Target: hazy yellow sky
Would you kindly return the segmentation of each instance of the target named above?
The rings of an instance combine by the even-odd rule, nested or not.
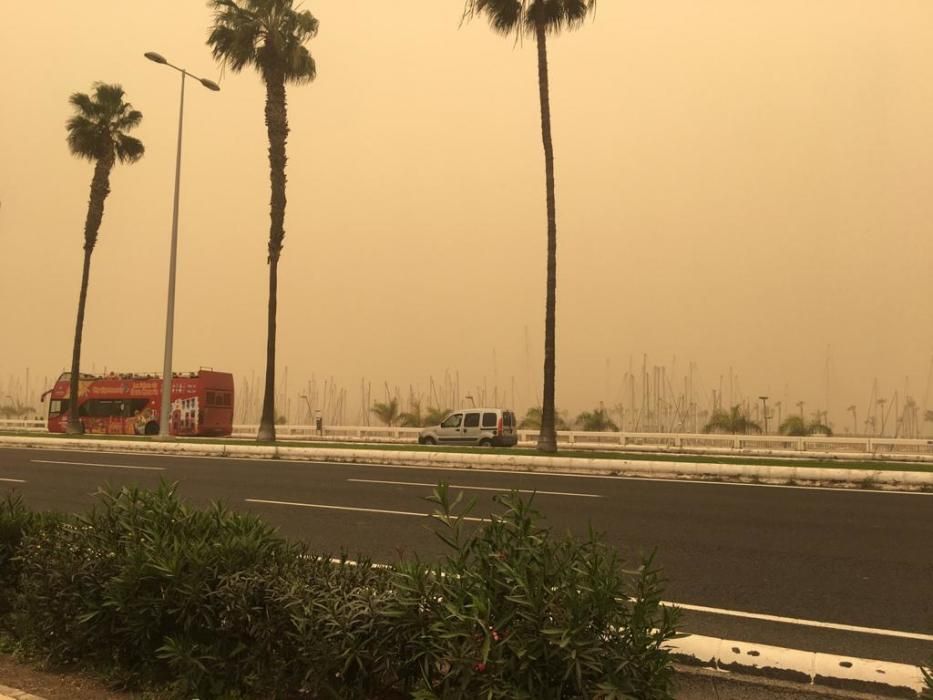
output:
[[[600,0],[595,21],[550,43],[551,88],[558,185],[558,404],[571,412],[624,400],[621,382],[630,365],[667,365],[675,394],[691,361],[697,364],[696,387],[702,401],[733,371],[736,399],[761,394],[825,409],[828,380],[831,417],[841,429],[852,402],[864,416],[875,377],[881,396],[933,401],[927,383],[933,355],[933,136],[933,5],[927,0]],[[546,220],[534,50],[493,35],[482,21],[460,27],[461,0],[305,0],[321,27],[310,48],[318,64],[318,80],[288,91],[290,125],[286,241],[280,269],[279,368],[289,367],[290,395],[310,377],[333,377],[356,397],[361,379],[425,391],[429,378],[459,372],[463,387],[498,384],[522,411],[540,393]],[[204,45],[211,17],[205,3],[189,0],[52,0],[5,6],[0,31],[0,314],[0,377],[55,375],[69,365],[81,268],[82,232],[92,167],[71,157],[64,142],[69,93],[90,90],[94,81],[120,82],[145,119],[136,133],[148,148],[141,163],[116,169],[91,272],[82,369],[161,370],[179,83],[177,73],[142,58],[148,50],[222,84],[219,94],[188,83],[182,181],[175,358],[176,371],[205,365],[258,376],[264,367],[269,187],[261,79],[253,72],[222,74]]]

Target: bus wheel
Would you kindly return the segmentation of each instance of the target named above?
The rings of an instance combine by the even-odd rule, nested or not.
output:
[[[150,436],[154,435],[158,435],[159,431],[159,424],[153,421],[147,423],[144,430],[145,435],[149,435]]]

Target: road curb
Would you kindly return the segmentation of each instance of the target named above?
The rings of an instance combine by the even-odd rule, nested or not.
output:
[[[933,487],[933,472],[901,470],[872,470],[837,467],[814,467],[706,462],[614,459],[575,457],[417,451],[252,445],[206,444],[165,441],[140,442],[123,440],[57,439],[50,443],[49,439],[20,436],[0,436],[0,445],[50,449],[79,448],[103,451],[123,451],[201,456],[223,456],[247,458],[305,460],[430,467],[435,466],[474,469],[501,469],[578,474],[642,476],[657,478],[684,478],[735,481],[759,481],[763,483],[795,483],[920,488]]]
[[[885,661],[805,651],[767,645],[695,635],[688,635],[666,643],[665,648],[669,649],[677,662],[688,665],[805,685],[869,693],[889,697],[917,698],[923,690],[924,680],[921,669],[916,666]]]

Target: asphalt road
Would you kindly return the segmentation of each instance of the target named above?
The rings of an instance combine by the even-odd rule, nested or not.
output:
[[[631,560],[653,550],[668,579],[665,599],[686,607],[683,631],[808,650],[918,664],[933,658],[933,494],[838,490],[620,478],[296,462],[277,460],[246,460],[35,449],[0,449],[0,493],[16,489],[34,510],[82,511],[93,503],[95,490],[103,484],[154,486],[162,479],[179,483],[179,493],[197,504],[220,499],[235,508],[257,512],[288,536],[306,540],[318,551],[389,562],[415,552],[424,557],[443,553],[443,545],[431,531],[431,505],[423,500],[439,480],[477,500],[473,516],[483,516],[496,509],[493,494],[515,488],[536,492],[535,503],[555,529],[584,533],[590,523]]]

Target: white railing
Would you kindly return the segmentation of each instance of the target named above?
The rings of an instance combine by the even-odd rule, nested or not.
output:
[[[0,419],[0,430],[9,430],[35,432],[42,432],[47,430],[46,420],[23,419]]]
[[[613,432],[557,431],[559,445],[591,450],[595,449],[655,452],[660,451],[719,454],[788,454],[803,453],[844,457],[859,456],[892,455],[933,460],[933,439],[911,439],[887,437],[852,437],[708,434],[702,433],[647,433]],[[321,434],[312,425],[278,425],[275,430],[279,439],[297,438],[330,442],[416,443],[420,429],[392,426],[325,426]],[[519,446],[532,446],[536,443],[538,430],[520,430],[518,432]],[[258,425],[234,425],[234,437],[255,438]]]
[[[557,431],[558,445],[587,450],[615,450],[637,452],[662,452],[729,455],[744,454],[752,455],[854,457],[892,456],[897,458],[933,461],[933,439],[910,439],[887,437],[870,437],[758,435]],[[415,444],[421,429],[392,426],[325,426],[320,435],[313,425],[278,425],[275,430],[279,439],[294,438],[313,441],[361,443]],[[7,419],[0,421],[0,430],[43,432],[47,430],[45,420]],[[533,447],[536,443],[538,430],[518,430],[519,446]],[[234,425],[233,437],[254,438],[259,427],[255,425]]]

